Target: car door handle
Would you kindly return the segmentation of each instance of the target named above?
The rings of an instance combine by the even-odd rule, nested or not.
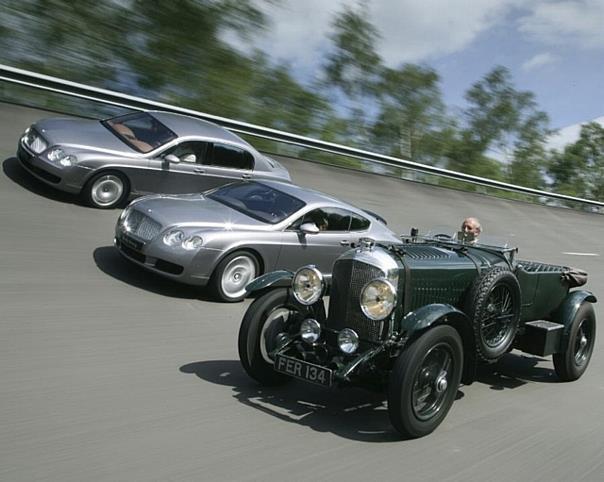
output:
[[[244,179],[251,179],[252,175],[250,174],[243,174],[242,177]]]
[[[351,243],[347,240],[341,240],[340,243],[340,245],[345,246],[349,246],[350,244]]]
[[[194,172],[197,173],[205,173],[205,170],[201,168],[194,168]]]

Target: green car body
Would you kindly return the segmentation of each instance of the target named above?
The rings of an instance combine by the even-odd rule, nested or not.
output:
[[[267,274],[251,283],[247,290],[262,293],[250,306],[243,320],[239,336],[239,351],[243,366],[252,377],[264,384],[280,384],[294,377],[326,386],[349,385],[384,389],[387,393],[390,418],[396,429],[406,437],[416,437],[428,434],[440,424],[451,406],[460,382],[471,383],[480,364],[493,363],[514,348],[541,356],[553,355],[556,372],[563,381],[576,380],[585,371],[593,350],[595,338],[595,316],[591,304],[597,301],[591,292],[575,288],[587,281],[585,273],[566,267],[516,259],[517,249],[467,243],[448,237],[425,238],[413,236],[396,245],[377,245],[368,240],[336,259],[329,288],[314,267],[303,268],[295,274],[284,271]],[[323,297],[329,294],[327,315]]]

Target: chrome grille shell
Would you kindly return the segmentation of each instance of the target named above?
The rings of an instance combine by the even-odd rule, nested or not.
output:
[[[388,319],[376,321],[370,319],[362,311],[360,304],[360,297],[362,289],[369,281],[379,278],[386,278],[396,286],[398,285],[399,266],[391,254],[381,247],[373,247],[369,249],[358,249],[345,254],[336,261],[333,269],[328,316],[326,324],[329,328],[340,331],[345,328],[351,328],[363,339],[371,341],[378,341],[383,338],[386,324]]]
[[[132,234],[146,241],[151,241],[161,232],[162,228],[161,224],[150,217],[139,211],[134,209],[129,212],[124,221],[123,225],[127,233]]]

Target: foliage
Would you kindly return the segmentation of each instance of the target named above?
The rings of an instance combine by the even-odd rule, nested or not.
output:
[[[582,126],[579,139],[574,143],[566,146],[562,152],[553,152],[548,172],[553,180],[553,187],[556,192],[596,200],[604,200],[604,127],[597,123],[593,122]]]

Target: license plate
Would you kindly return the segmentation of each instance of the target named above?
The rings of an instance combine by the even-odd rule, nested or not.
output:
[[[133,239],[124,234],[121,234],[120,239],[121,242],[126,246],[132,249],[141,251],[140,250],[142,249],[143,243],[139,241]]]
[[[276,355],[274,367],[276,371],[313,383],[329,387],[332,385],[333,371],[326,368],[290,357],[282,355]]]

